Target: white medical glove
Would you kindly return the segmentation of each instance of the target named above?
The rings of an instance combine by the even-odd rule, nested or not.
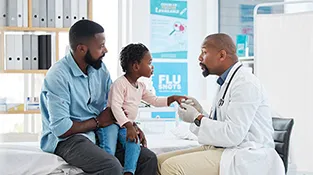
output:
[[[208,116],[207,112],[203,110],[202,106],[200,104],[195,98],[188,96],[187,95],[187,100],[186,100],[182,103],[185,103],[192,106],[196,109],[197,109],[198,112],[206,116]]]
[[[178,109],[178,114],[181,119],[185,122],[189,123],[193,123],[195,118],[196,118],[200,115],[202,114],[196,110],[198,109],[196,109],[192,106],[184,103],[181,103],[180,107]]]

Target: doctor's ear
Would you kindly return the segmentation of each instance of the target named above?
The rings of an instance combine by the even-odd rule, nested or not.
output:
[[[227,54],[225,50],[221,50],[219,54],[221,60],[225,60],[227,56]]]

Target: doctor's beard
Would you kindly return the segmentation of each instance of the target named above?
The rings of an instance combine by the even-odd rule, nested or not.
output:
[[[202,63],[199,63],[202,68],[204,69],[202,73],[203,76],[206,77],[210,74],[210,72],[206,65]]]
[[[84,58],[86,63],[91,66],[97,70],[101,68],[102,64],[102,59],[105,55],[105,53],[96,60],[93,59],[92,55],[91,55],[89,50],[88,50],[85,56],[85,58]]]

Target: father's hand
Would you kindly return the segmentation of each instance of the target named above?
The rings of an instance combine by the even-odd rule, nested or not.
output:
[[[97,119],[99,122],[99,127],[102,127],[100,128],[108,126],[112,124],[116,121],[113,115],[112,111],[110,107],[106,107],[106,109],[101,112],[97,118]]]
[[[134,121],[134,124],[133,124],[137,132],[139,139],[140,139],[140,143],[141,143],[143,147],[147,147],[147,141],[143,132],[137,125]]]

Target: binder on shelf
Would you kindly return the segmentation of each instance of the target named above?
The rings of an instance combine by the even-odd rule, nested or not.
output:
[[[14,62],[15,70],[22,70],[23,68],[22,53],[23,49],[22,42],[23,44],[22,39],[22,35],[14,35],[14,40],[15,38],[14,45],[15,43],[14,51],[15,55]]]
[[[71,25],[71,0],[63,0],[63,27],[65,28],[69,28]]]
[[[7,1],[5,0],[0,0],[0,27],[7,26]]]
[[[5,54],[6,64],[6,70],[14,70],[15,66],[14,65],[14,49],[15,45],[14,41],[15,41],[14,35],[10,34],[11,35],[6,35],[5,40],[5,46],[6,50]]]
[[[23,1],[25,0],[17,0],[17,26],[19,27],[23,27],[23,17],[24,19],[23,12]]]
[[[39,27],[39,10],[40,8],[39,4],[41,3],[38,2],[43,0],[32,0],[32,27]]]
[[[7,3],[8,9],[7,7],[8,11],[8,22],[7,20],[8,26],[17,26],[18,22],[17,24],[18,12],[18,0],[8,0]]]
[[[39,27],[47,27],[47,0],[39,0],[40,4],[39,2]]]
[[[22,9],[23,7],[22,12],[22,26],[24,27],[28,27],[28,0],[23,0]]]
[[[78,10],[78,4],[79,4],[78,0],[71,0],[70,4],[71,6],[71,25],[72,25],[77,22],[79,17],[78,12],[79,8]]]
[[[32,43],[31,49],[32,47],[31,52],[31,69],[34,70],[38,70],[38,36],[36,35],[31,35],[31,45]]]
[[[56,10],[56,5],[55,7],[56,0],[47,0],[47,10],[46,8],[47,14],[47,26],[50,28],[54,28],[56,27],[56,23],[55,19],[56,15],[55,16]],[[59,6],[58,8],[60,8]]]
[[[78,0],[78,10],[79,20],[83,20],[88,18],[87,15],[88,8],[88,4],[87,0]]]
[[[46,35],[39,35],[38,38],[38,57],[39,65],[39,69],[46,69],[47,61],[47,44],[46,44],[47,42]]]
[[[46,40],[47,44],[46,42],[47,48],[47,56],[46,54],[47,60],[46,65],[46,69],[49,69],[51,67],[52,63],[52,44],[51,35],[46,35]]]
[[[58,28],[63,28],[63,0],[55,0],[55,8],[54,6],[55,12],[55,27]]]
[[[31,40],[31,35],[27,34],[26,34],[22,36],[23,42],[23,70],[31,70],[31,45],[32,47]]]

